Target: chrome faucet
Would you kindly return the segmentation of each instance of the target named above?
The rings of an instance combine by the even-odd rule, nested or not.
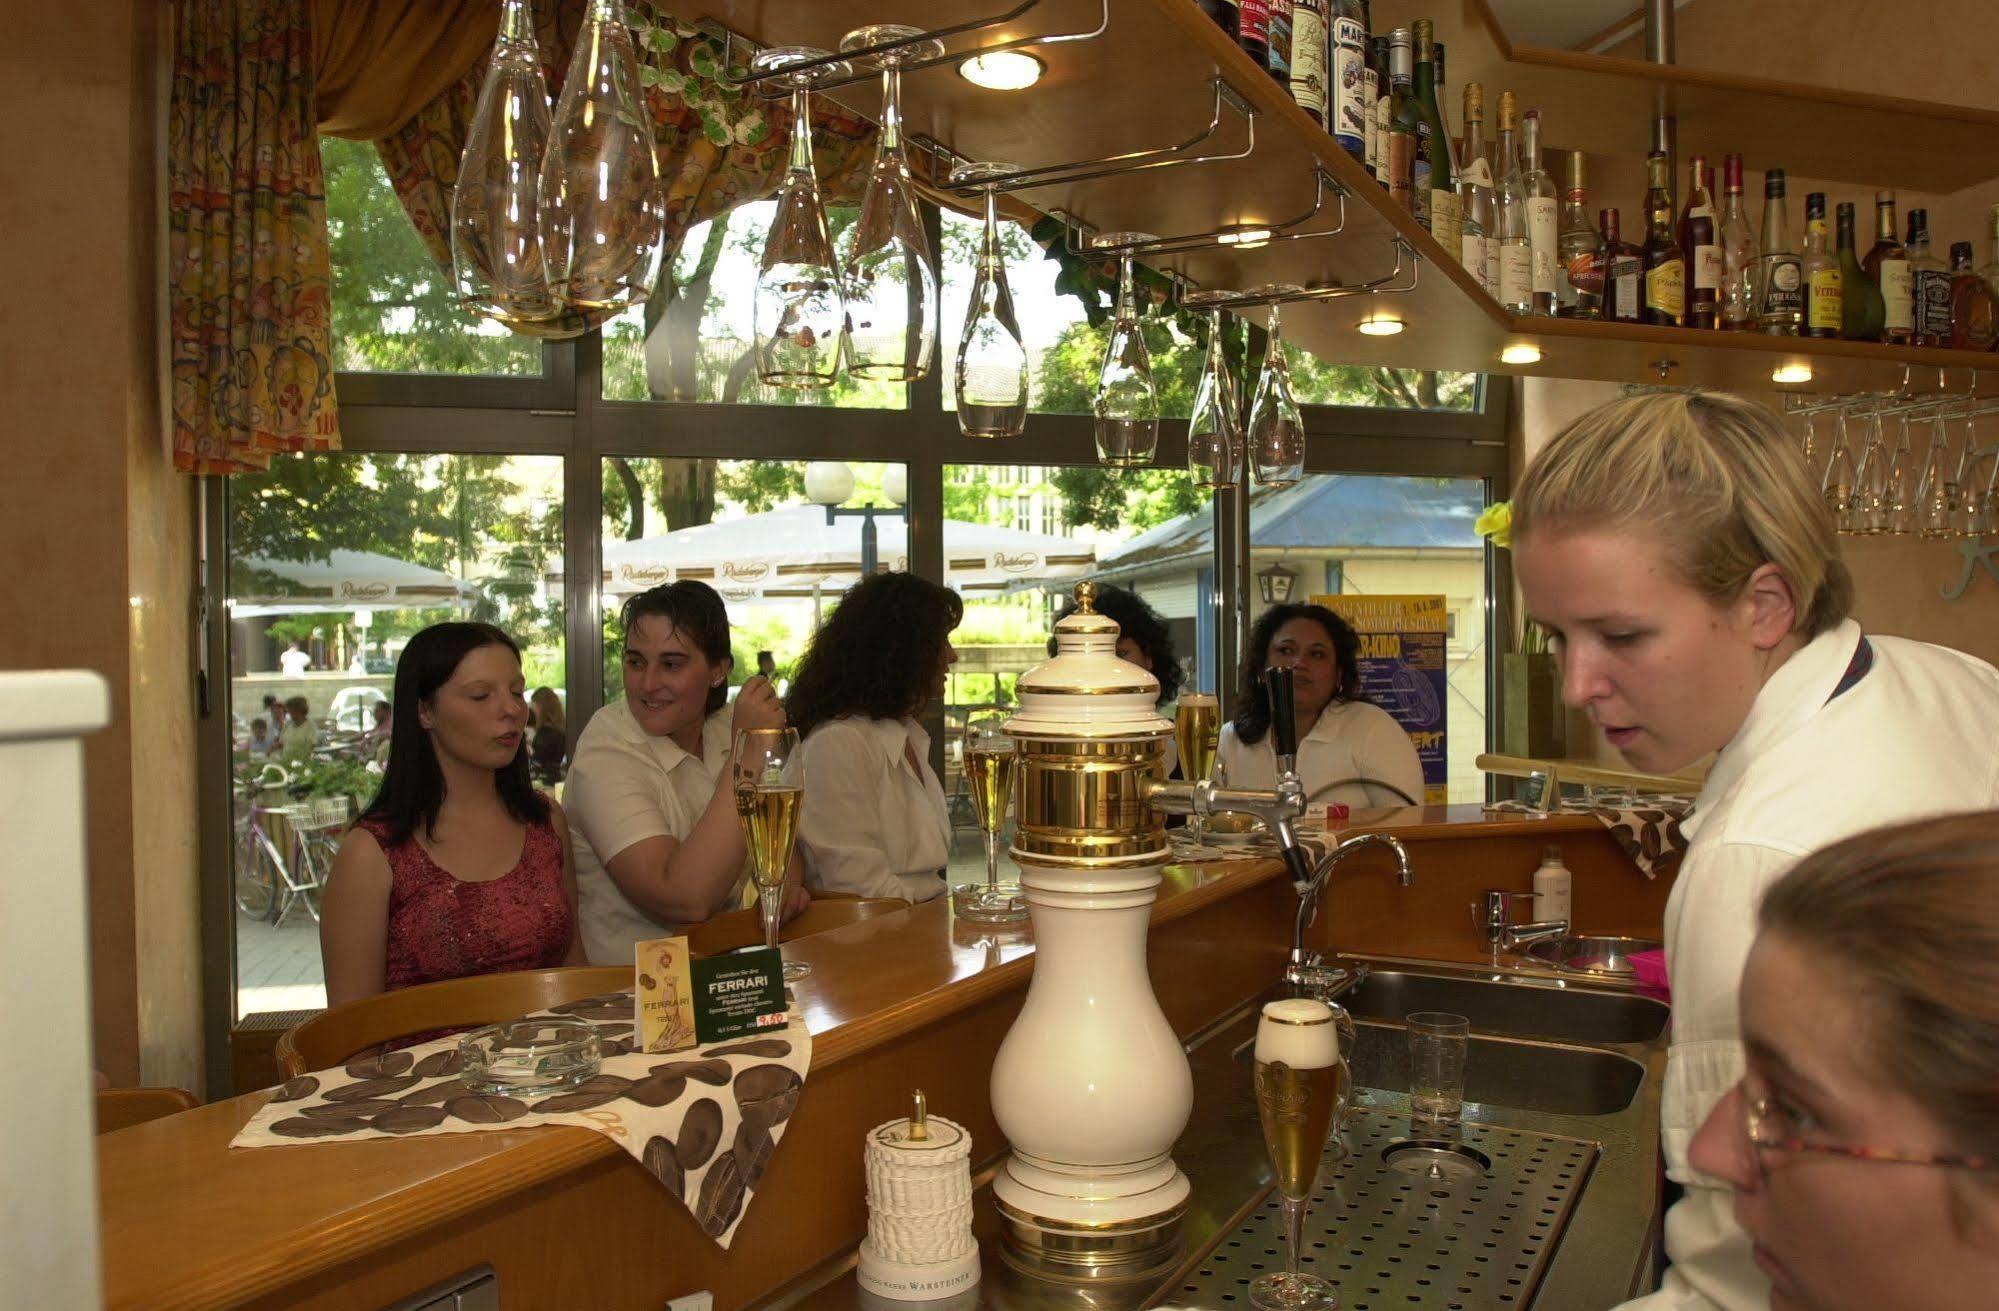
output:
[[[1515,951],[1524,944],[1567,936],[1571,927],[1565,918],[1519,924],[1513,923],[1514,906],[1521,901],[1533,902],[1533,894],[1486,888],[1479,901],[1470,907],[1473,921],[1483,934],[1495,964],[1502,954]]]
[[[1343,989],[1349,972],[1325,966],[1319,953],[1307,951],[1304,944],[1305,931],[1315,920],[1322,894],[1334,868],[1349,855],[1362,847],[1380,847],[1391,851],[1395,857],[1397,882],[1402,886],[1410,886],[1414,881],[1408,851],[1398,838],[1383,833],[1367,833],[1352,837],[1332,847],[1319,861],[1302,889],[1295,918],[1293,943],[1285,971],[1285,982],[1296,995],[1311,995],[1326,1001]]]

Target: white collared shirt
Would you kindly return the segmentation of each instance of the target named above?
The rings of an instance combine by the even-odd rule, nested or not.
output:
[[[676,934],[682,926],[658,922],[626,898],[606,869],[604,863],[642,840],[663,835],[683,841],[713,798],[717,775],[731,748],[731,710],[725,705],[703,721],[699,756],[688,753],[670,738],[646,734],[622,699],[597,710],[579,738],[565,782],[564,800],[572,833],[581,935],[588,961],[597,965],[632,963],[636,942]],[[716,911],[739,903],[751,869],[747,860]]]
[[[811,887],[869,897],[896,897],[918,902],[941,894],[946,886],[938,874],[949,862],[951,833],[945,795],[928,761],[930,736],[915,720],[843,717],[817,725],[802,741],[796,767],[804,789],[798,837]]]
[[[1313,803],[1340,803],[1355,807],[1408,805],[1387,788],[1351,783],[1320,793],[1328,785],[1356,778],[1371,778],[1395,785],[1421,805],[1424,793],[1421,762],[1407,732],[1386,711],[1368,702],[1331,702],[1298,746],[1297,768],[1307,796]],[[1242,743],[1232,722],[1222,728],[1217,751],[1218,773],[1232,788],[1271,789],[1277,780],[1273,736],[1268,730],[1257,744]]]
[[[1664,932],[1674,1015],[1662,1114],[1662,1143],[1669,1175],[1688,1189],[1666,1218],[1666,1251],[1674,1263],[1660,1292],[1626,1305],[1646,1311],[1767,1308],[1770,1290],[1734,1217],[1727,1184],[1691,1170],[1686,1156],[1693,1137],[1713,1107],[1745,1072],[1737,995],[1763,893],[1804,855],[1865,830],[1933,815],[1999,807],[1999,670],[1954,650],[1893,637],[1870,637],[1873,665],[1850,689],[1833,699],[1861,638],[1860,626],[1847,620],[1810,642],[1770,675],[1733,739],[1718,756],[1682,829],[1690,844],[1667,905]]]

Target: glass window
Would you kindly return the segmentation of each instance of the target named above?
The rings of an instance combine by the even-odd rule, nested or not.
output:
[[[1478,407],[1478,374],[1328,363],[1302,349],[1289,350],[1295,398],[1302,404],[1472,411]]]
[[[762,253],[776,204],[772,200],[743,205],[714,220],[690,228],[651,300],[608,321],[603,328],[603,397],[626,401],[660,400],[857,408],[904,408],[907,403],[907,384],[854,380],[843,372],[833,388],[815,392],[766,387],[756,377],[753,344],[754,294]],[[836,238],[859,217],[856,207],[829,207],[828,220]]]
[[[625,596],[680,578],[698,579],[721,591],[730,610],[735,684],[757,671],[759,652],[772,654],[781,692],[825,611],[862,572],[872,522],[874,565],[885,570],[908,568],[907,527],[900,506],[907,485],[905,465],[850,463],[852,486],[832,523],[807,493],[829,494],[823,486],[808,487],[804,462],[610,457],[603,461],[603,558],[602,607],[605,625],[605,700],[623,696],[617,612]]]
[[[519,643],[527,688],[551,692],[536,705],[528,746],[540,781],[558,791],[564,756],[565,641],[559,575],[562,558],[562,461],[555,456],[280,455],[266,473],[229,478],[229,633],[237,964],[235,1016],[325,1005],[316,920],[320,888],[346,823],[373,799],[387,752],[375,705],[391,699],[396,658],[415,632],[438,621],[472,619],[496,623]],[[537,754],[537,729],[560,729]]]
[[[486,375],[538,375],[541,371],[541,344],[461,310],[449,279],[426,250],[390,186],[376,151],[366,143],[324,137],[320,144],[325,177],[333,291],[332,310],[336,369],[349,371]]]

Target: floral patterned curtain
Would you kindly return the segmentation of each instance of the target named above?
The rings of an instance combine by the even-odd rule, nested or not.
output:
[[[222,473],[265,468],[273,452],[336,449],[338,438],[330,344],[330,292],[324,187],[314,128],[311,23],[306,5],[262,0],[181,0],[176,9],[168,156],[171,408],[175,467],[190,473]]]
[[[765,101],[759,94],[731,86],[723,71],[721,43],[685,22],[636,3],[631,9],[665,191],[667,252],[675,252],[688,230],[737,206],[775,194],[784,174],[792,118],[788,101]],[[392,185],[419,236],[441,269],[450,271],[449,218],[458,165],[485,70],[484,60],[397,131],[375,143]],[[876,126],[821,97],[814,105],[814,154],[823,198],[829,203],[858,202],[876,136]],[[583,7],[581,0],[564,0],[539,12],[536,25],[551,97],[558,97]],[[597,325],[607,315],[570,313],[520,331],[555,338],[573,337]]]

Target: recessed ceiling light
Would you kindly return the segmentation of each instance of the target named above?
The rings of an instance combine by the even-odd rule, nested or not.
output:
[[[1216,237],[1218,244],[1237,246],[1243,248],[1255,248],[1268,243],[1274,235],[1269,228],[1250,227],[1222,232]]]
[[[967,80],[986,89],[1005,91],[1025,89],[1037,83],[1045,70],[1045,65],[1038,57],[1019,51],[997,51],[966,59],[957,66],[958,73]]]
[[[1526,365],[1541,362],[1542,353],[1539,347],[1531,343],[1517,342],[1506,345],[1499,355],[1502,363],[1516,365]]]
[[[1387,311],[1376,311],[1361,319],[1357,325],[1358,331],[1364,335],[1377,336],[1388,336],[1402,333],[1406,325],[1397,314]]]
[[[1776,368],[1771,375],[1773,382],[1781,384],[1802,384],[1811,382],[1814,375],[1811,366],[1806,363],[1787,363]]]

